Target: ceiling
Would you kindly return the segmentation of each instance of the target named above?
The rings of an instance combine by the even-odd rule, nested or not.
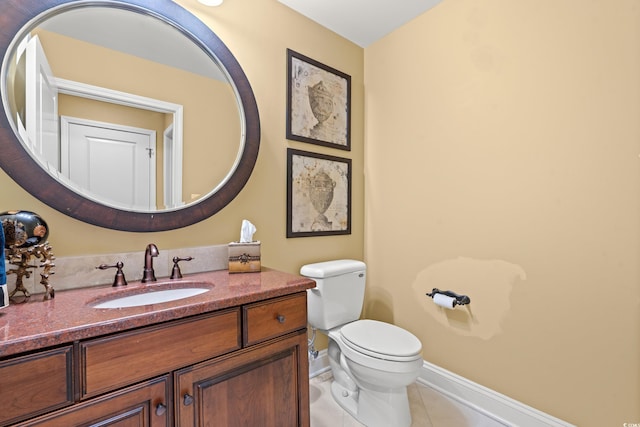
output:
[[[56,14],[41,23],[40,28],[100,46],[104,47],[215,79],[226,81],[227,79],[218,66],[212,62],[209,56],[175,28],[158,19],[122,9],[109,7],[79,7],[62,13]]]
[[[366,47],[398,28],[442,1],[443,0],[277,0],[283,4],[358,45],[362,47]]]

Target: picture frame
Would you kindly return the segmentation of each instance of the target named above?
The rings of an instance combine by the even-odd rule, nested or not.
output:
[[[351,76],[287,48],[287,93],[286,138],[288,139],[350,151],[351,147]]]
[[[351,159],[287,148],[287,238],[351,234]]]

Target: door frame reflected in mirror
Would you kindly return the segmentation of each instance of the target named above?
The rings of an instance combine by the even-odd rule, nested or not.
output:
[[[144,110],[172,115],[171,127],[172,141],[169,154],[165,146],[162,153],[165,158],[169,157],[171,161],[164,165],[165,169],[170,167],[170,171],[164,170],[158,175],[162,177],[162,185],[165,195],[163,202],[164,209],[173,209],[184,205],[182,194],[182,170],[183,148],[183,106],[178,104],[95,86],[56,77],[55,81],[60,94],[89,99],[95,101],[104,102]]]

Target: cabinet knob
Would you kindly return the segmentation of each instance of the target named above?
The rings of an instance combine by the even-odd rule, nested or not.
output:
[[[193,396],[192,396],[187,393],[185,393],[183,397],[183,404],[186,406],[188,406],[192,404],[194,400]]]
[[[159,403],[158,404],[156,407],[156,408],[155,412],[157,416],[160,416],[165,414],[167,409],[165,404]]]
[[[276,319],[277,319],[279,323],[285,323],[286,318],[285,317],[284,315],[277,315]]]

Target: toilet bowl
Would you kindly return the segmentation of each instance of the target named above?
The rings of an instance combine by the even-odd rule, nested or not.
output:
[[[358,320],[328,332],[330,347],[337,346],[338,350],[333,349],[329,353],[330,362],[335,381],[331,388],[334,399],[350,414],[368,427],[387,426],[410,426],[411,419],[406,387],[415,381],[423,364],[420,341],[405,330],[387,323],[370,320]]]
[[[359,421],[369,427],[408,427],[412,423],[406,387],[415,381],[423,364],[421,355],[422,345],[418,338],[400,327],[387,323],[369,319],[359,320],[364,295],[365,265],[361,261],[339,260],[303,266],[301,274],[314,279],[317,287],[308,291],[309,324],[320,331],[326,333],[329,339],[328,352],[329,360],[334,379],[331,386],[332,395],[338,404]]]

